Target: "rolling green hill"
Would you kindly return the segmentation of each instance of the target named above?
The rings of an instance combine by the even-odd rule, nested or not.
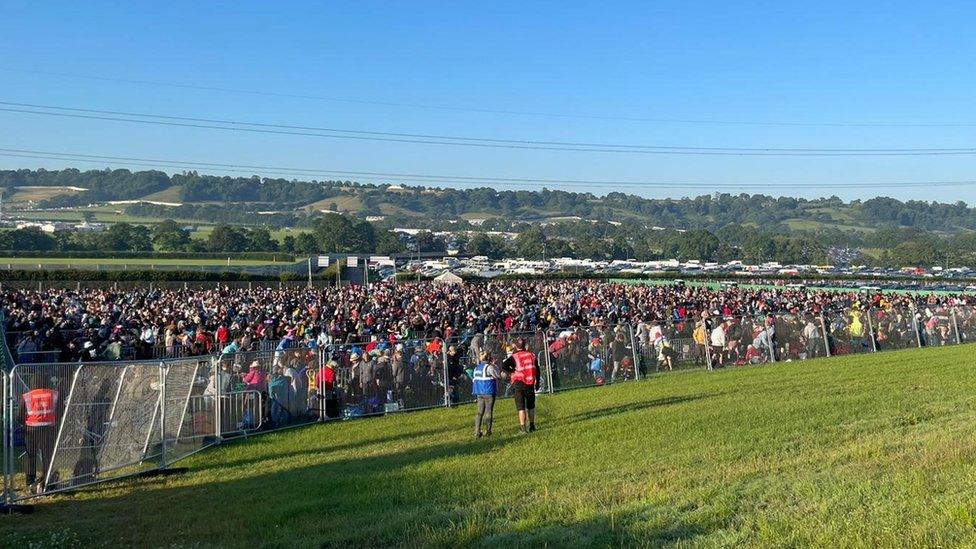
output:
[[[346,181],[305,181],[260,177],[226,177],[198,174],[193,172],[169,175],[159,171],[99,170],[81,171],[74,169],[42,170],[0,170],[0,188],[7,199],[26,196],[16,189],[28,188],[41,206],[55,208],[80,208],[113,200],[149,200],[185,204],[179,209],[160,206],[127,213],[152,217],[213,221],[214,210],[202,207],[206,205],[232,206],[244,218],[257,211],[275,211],[287,215],[278,222],[295,224],[298,213],[332,209],[356,215],[386,215],[402,219],[454,221],[487,211],[511,220],[542,221],[552,218],[574,217],[583,219],[625,222],[669,228],[718,230],[724,227],[746,225],[786,232],[836,229],[841,232],[866,232],[878,229],[914,228],[947,233],[976,230],[976,210],[961,202],[947,204],[919,201],[904,202],[884,197],[847,202],[834,197],[807,199],[761,195],[718,193],[667,199],[652,199],[599,187],[603,194],[546,189],[499,191],[487,187],[455,188],[446,180],[442,189],[394,184],[362,184]]]
[[[976,379],[968,346],[895,352],[711,372],[697,371],[654,376],[645,381],[539,397],[540,431],[528,436],[516,436],[512,401],[500,401],[494,439],[472,439],[472,406],[307,427],[228,444],[185,460],[189,474],[164,479],[117,482],[73,495],[43,499],[33,515],[3,517],[4,540],[8,545],[285,546],[648,545],[689,543],[704,546],[972,546],[976,541]]]

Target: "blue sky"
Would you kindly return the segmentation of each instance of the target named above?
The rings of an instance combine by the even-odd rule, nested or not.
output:
[[[366,130],[499,138],[712,147],[919,148],[976,146],[976,41],[971,33],[976,7],[972,2],[494,2],[86,3],[6,2],[0,8],[0,101]],[[620,189],[648,196],[693,196],[719,190],[814,197],[835,194],[846,199],[877,196],[976,203],[976,186],[857,188],[856,183],[976,180],[975,156],[847,157],[737,157],[642,155],[476,148],[268,135],[37,116],[0,111],[0,148],[337,170],[554,179],[618,180],[675,183],[664,187]],[[656,122],[564,116],[533,116],[346,102],[326,98],[600,117],[855,124],[974,124],[969,127],[782,126]],[[0,167],[64,167],[68,161],[0,157]],[[134,83],[121,80],[163,81],[182,85],[264,92],[242,93]],[[778,189],[722,186],[784,183],[794,185]],[[73,162],[80,169],[118,164]],[[614,188],[594,185],[590,190],[602,194]]]

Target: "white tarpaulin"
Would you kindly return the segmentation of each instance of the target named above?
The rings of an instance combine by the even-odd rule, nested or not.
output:
[[[434,282],[440,284],[459,284],[463,283],[463,279],[460,277],[450,272],[446,272],[434,278]]]

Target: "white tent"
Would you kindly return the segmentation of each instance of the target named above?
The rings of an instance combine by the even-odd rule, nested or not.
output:
[[[448,271],[436,277],[433,281],[438,284],[459,284],[463,283],[463,279],[460,277]]]

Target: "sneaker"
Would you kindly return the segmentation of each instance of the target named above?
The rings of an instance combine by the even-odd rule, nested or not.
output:
[[[481,432],[479,432],[475,434],[475,438],[482,438],[482,436],[483,436]]]
[[[535,424],[533,423],[534,424],[530,424],[529,428],[529,432],[535,432],[536,430]]]
[[[528,434],[528,432],[524,426],[520,426],[519,429],[518,434],[520,435],[524,435]]]

